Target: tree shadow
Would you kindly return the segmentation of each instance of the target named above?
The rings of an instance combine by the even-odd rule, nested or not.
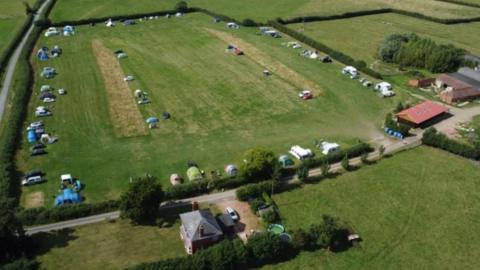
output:
[[[78,238],[77,236],[73,235],[74,229],[68,228],[57,231],[47,232],[43,232],[39,233],[29,236],[26,240],[26,252],[32,257],[40,256],[45,254],[49,252],[52,248],[58,248],[67,247],[69,242]]]

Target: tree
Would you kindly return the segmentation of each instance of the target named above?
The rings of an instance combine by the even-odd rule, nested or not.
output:
[[[302,250],[307,249],[307,250],[312,248],[312,244],[313,242],[308,233],[301,229],[297,229],[292,232],[292,247],[298,251]]]
[[[23,237],[24,233],[22,226],[20,222],[15,215],[15,200],[11,198],[4,196],[4,194],[0,194],[0,265],[14,260],[22,253],[21,246],[21,241]]]
[[[138,224],[154,220],[158,214],[158,209],[164,194],[161,185],[157,183],[153,177],[136,178],[130,185],[128,190],[120,197],[120,205],[121,217],[130,218],[132,222]]]
[[[349,159],[347,153],[342,160],[341,163],[342,168],[346,170],[349,170],[350,168]]]
[[[177,3],[174,8],[177,12],[184,12],[188,11],[188,5],[185,1],[181,1]]]
[[[307,164],[304,163],[306,162],[302,162],[302,163],[297,170],[297,174],[298,178],[301,182],[306,182],[308,180],[309,174],[309,168]]]
[[[327,177],[329,173],[331,167],[329,163],[326,161],[324,162],[323,162],[320,168],[321,169],[321,173],[322,177]]]
[[[257,25],[256,22],[251,19],[247,18],[242,21],[242,25],[248,27],[252,27]]]
[[[262,148],[256,148],[250,150],[246,152],[244,160],[241,164],[240,168],[242,173],[245,178],[255,180],[264,180],[270,178],[274,172],[274,168],[277,162],[276,156],[272,151]]]
[[[278,235],[266,232],[268,233],[258,233],[253,235],[248,241],[246,245],[247,249],[253,257],[255,262],[263,262],[263,263],[280,261],[289,255],[291,249],[289,243],[282,241]]]
[[[323,215],[321,224],[312,225],[310,228],[309,233],[312,242],[314,242],[317,247],[322,248],[326,248],[330,246],[334,235],[339,228],[338,223],[336,219],[332,217],[327,215]]]

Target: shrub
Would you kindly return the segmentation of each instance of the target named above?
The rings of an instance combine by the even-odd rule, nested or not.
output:
[[[197,180],[199,181],[195,181],[186,183],[180,185],[167,187],[165,190],[165,199],[181,199],[195,196],[207,193],[208,191],[208,181],[206,180]]]
[[[428,128],[424,133],[422,139],[422,143],[431,146],[443,149],[447,151],[467,158],[474,159],[480,159],[480,150],[472,146],[450,139],[443,134],[437,132],[436,128]]]
[[[261,198],[255,198],[250,200],[249,201],[250,208],[252,212],[252,213],[256,214],[258,210],[261,206],[265,205],[265,201]]]
[[[247,200],[256,198],[261,197],[264,192],[269,193],[276,189],[277,186],[278,188],[278,182],[270,180],[271,181],[265,181],[260,183],[252,184],[247,185],[239,188],[236,192],[237,199],[241,201],[247,201]]]
[[[247,249],[251,255],[251,262],[255,263],[259,261],[264,263],[271,262],[277,262],[287,258],[292,255],[290,251],[292,246],[289,243],[282,241],[279,236],[271,233],[257,233],[252,236],[248,241],[246,245]]]
[[[262,213],[262,218],[266,223],[270,224],[277,223],[280,219],[280,217],[276,208],[277,207],[272,207],[273,210],[272,211],[268,211],[263,214]]]
[[[242,25],[248,27],[254,27],[258,25],[256,22],[251,19],[247,18],[248,19],[244,19],[242,22]]]
[[[256,148],[250,150],[246,152],[244,159],[240,167],[243,177],[248,179],[257,180],[263,180],[271,178],[274,171],[274,168],[277,163],[277,158],[273,152],[264,148]]]
[[[139,223],[152,220],[156,218],[158,214],[158,210],[164,194],[161,185],[156,182],[154,178],[148,177],[136,179],[131,183],[127,191],[120,197],[120,209],[122,217],[131,219],[135,223]]]

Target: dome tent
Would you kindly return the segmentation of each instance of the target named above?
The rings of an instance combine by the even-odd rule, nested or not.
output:
[[[71,36],[75,34],[75,31],[73,26],[68,25],[64,27],[63,30],[63,35],[66,36]]]
[[[49,60],[49,49],[46,47],[42,47],[42,48],[38,50],[37,54],[37,58],[41,61],[45,61]]]
[[[82,200],[80,194],[74,191],[70,188],[65,188],[67,189],[64,189],[62,194],[57,196],[55,199],[55,206],[61,206],[59,205],[70,204],[81,203]]]
[[[189,168],[188,167],[187,174],[189,181],[201,180],[203,177],[200,171],[197,166],[193,166]]]
[[[170,181],[173,186],[178,185],[182,183],[182,178],[177,174],[172,174],[170,177]]]
[[[236,166],[232,164],[225,166],[225,172],[230,176],[236,176],[238,174],[238,170]]]
[[[28,131],[27,135],[27,139],[29,143],[33,143],[37,141],[38,138],[36,133],[35,130],[32,129]]]
[[[294,163],[292,159],[287,155],[281,155],[278,160],[280,164],[281,164],[283,168],[289,167],[294,165]]]

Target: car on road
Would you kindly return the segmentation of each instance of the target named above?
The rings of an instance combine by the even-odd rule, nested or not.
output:
[[[25,186],[32,185],[43,182],[42,176],[38,175],[34,176],[32,176],[24,179],[23,181],[22,179],[22,185]]]
[[[237,221],[240,219],[236,211],[231,207],[227,207],[226,209],[226,213],[232,218],[232,220],[236,222]]]

